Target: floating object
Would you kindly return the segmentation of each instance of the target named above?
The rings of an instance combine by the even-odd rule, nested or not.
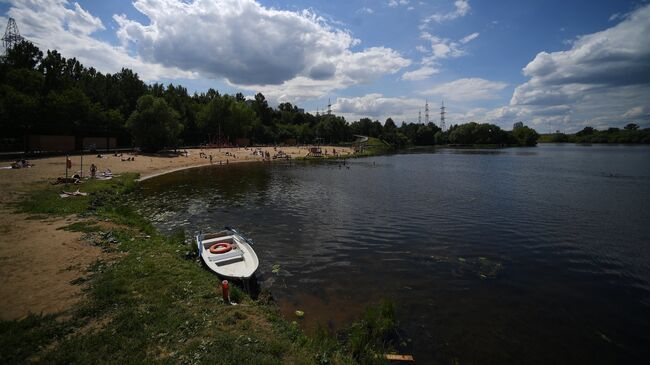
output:
[[[415,360],[412,355],[389,354],[384,354],[383,357],[388,360],[391,361],[409,361],[411,362]]]
[[[228,252],[232,250],[232,246],[230,243],[226,242],[218,242],[220,243],[213,244],[209,249],[210,253],[215,254],[222,254]]]
[[[214,272],[223,277],[234,279],[248,279],[254,274],[258,267],[259,263],[258,257],[251,246],[252,242],[234,229],[226,227],[225,230],[216,233],[204,234],[200,233],[195,237],[199,255],[207,266]],[[225,243],[230,244],[230,249],[219,253],[215,253],[211,252],[211,247]]]
[[[295,313],[296,316],[302,318],[304,315],[304,311],[298,310],[296,310]]]

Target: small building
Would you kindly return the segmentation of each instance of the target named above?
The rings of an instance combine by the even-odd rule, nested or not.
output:
[[[27,146],[29,151],[59,151],[63,152],[74,151],[76,146],[76,140],[75,136],[55,135],[28,135],[28,142]]]
[[[84,137],[82,144],[84,150],[93,149],[107,149],[107,137]],[[115,149],[117,144],[115,136],[108,138],[108,148]]]
[[[246,147],[250,146],[250,139],[248,138],[237,138],[235,141],[235,145],[239,147]]]

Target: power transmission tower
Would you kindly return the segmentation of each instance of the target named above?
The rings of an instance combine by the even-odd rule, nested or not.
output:
[[[7,26],[3,37],[2,38],[4,50],[4,54],[6,55],[10,49],[20,42],[24,39],[20,34],[16,23],[13,18],[9,18]]]
[[[446,109],[444,105],[444,101],[443,99],[442,104],[440,110],[440,127],[443,132],[445,129],[445,121]]]
[[[430,120],[429,110],[428,99],[425,103],[425,123],[428,124],[429,124]]]
[[[421,109],[419,109],[418,114],[418,124],[421,124],[422,122]]]
[[[332,111],[331,110],[331,100],[332,99],[328,98],[328,104],[327,115],[331,115]]]

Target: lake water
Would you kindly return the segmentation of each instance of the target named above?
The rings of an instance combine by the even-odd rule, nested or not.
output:
[[[486,150],[440,150],[348,160],[344,166],[337,163],[245,164],[187,170],[145,181],[142,185],[143,211],[164,231],[182,228],[190,232],[216,230],[230,224],[254,239],[260,260],[259,281],[270,288],[289,320],[297,308],[305,312],[303,324],[307,329],[318,323],[337,328],[358,316],[364,306],[386,297],[395,301],[406,352],[413,353],[418,363],[503,364],[586,364],[638,363],[650,361],[650,146],[604,146],[544,145],[533,148]],[[279,275],[271,272],[275,264],[281,267]]]

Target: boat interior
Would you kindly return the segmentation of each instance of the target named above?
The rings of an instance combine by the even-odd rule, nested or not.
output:
[[[234,236],[229,231],[223,231],[218,233],[206,235],[202,238],[201,244],[205,250],[204,253],[205,257],[210,261],[218,265],[223,265],[243,260],[244,252],[239,248]],[[219,242],[225,242],[232,245],[232,249],[229,251],[224,253],[214,254],[209,252],[209,248],[214,244]]]

